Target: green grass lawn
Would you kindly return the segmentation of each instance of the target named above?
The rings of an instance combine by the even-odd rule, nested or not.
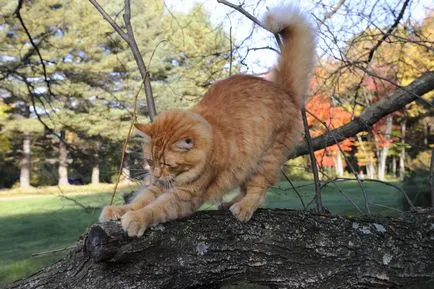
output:
[[[59,196],[58,188],[46,188],[31,191],[0,191],[0,287],[6,284],[30,274],[47,265],[59,259],[66,254],[67,250],[61,252],[31,256],[38,253],[72,246],[79,237],[97,220],[100,209],[92,209],[87,212],[75,203]],[[345,198],[350,199],[363,210],[364,206],[364,199],[359,186],[354,182],[347,182],[334,185],[327,186],[322,192],[324,205],[333,213],[355,215],[360,212]],[[391,214],[396,211],[383,207],[401,208],[399,191],[386,185],[375,183],[365,184],[371,210],[375,213]],[[82,186],[72,186],[64,189],[65,194],[86,206],[99,208],[108,203],[111,194],[112,186],[108,185],[103,185],[98,187]],[[303,207],[293,190],[289,189],[289,183],[283,182],[279,186],[271,188],[264,203],[263,207],[276,208],[288,208],[299,209]],[[312,200],[314,188],[311,181],[302,181],[295,184],[306,205]],[[213,209],[216,205],[210,204],[205,204],[202,209]],[[117,202],[120,203],[122,193],[117,193]],[[120,191],[126,191],[133,188],[124,186]],[[308,208],[314,208],[315,204],[312,201]],[[338,191],[340,189],[345,193],[346,197]]]
[[[86,211],[72,201],[59,196],[59,191],[52,188],[23,191],[18,193],[14,196],[8,191],[0,191],[0,226],[1,230],[0,239],[0,287],[17,279],[26,276],[59,259],[66,254],[67,250],[56,253],[44,254],[37,256],[31,255],[43,252],[71,246],[87,229],[92,224],[97,220],[100,209],[93,209]],[[110,198],[113,187],[104,185],[95,187],[87,186],[68,187],[63,189],[67,197],[73,198],[86,206],[99,208],[108,203]],[[119,202],[122,194],[117,193],[117,202]],[[129,189],[124,187],[124,191]],[[95,193],[90,193],[91,189]]]

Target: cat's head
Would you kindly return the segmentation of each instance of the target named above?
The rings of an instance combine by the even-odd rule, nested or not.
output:
[[[164,183],[174,183],[181,185],[189,182],[197,178],[202,172],[207,163],[207,159],[212,148],[212,134],[211,127],[207,121],[198,114],[188,111],[175,110],[162,113],[158,115],[153,123],[149,124],[142,124],[136,123],[135,127],[140,131],[144,138],[144,153],[145,161],[150,165],[150,173],[154,176],[157,181]]]

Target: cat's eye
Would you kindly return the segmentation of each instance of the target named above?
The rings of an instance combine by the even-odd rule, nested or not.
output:
[[[193,138],[191,137],[187,137],[185,138],[180,140],[175,144],[178,149],[182,151],[187,151],[191,149],[192,149],[193,145]]]

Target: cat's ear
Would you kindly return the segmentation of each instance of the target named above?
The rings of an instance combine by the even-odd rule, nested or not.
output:
[[[186,137],[180,140],[175,144],[177,148],[183,151],[189,151],[193,146],[193,138],[191,137]]]
[[[150,124],[136,123],[134,125],[137,130],[138,130],[139,134],[143,137],[145,142],[148,143],[151,141],[151,137],[150,133],[151,129],[151,125]]]

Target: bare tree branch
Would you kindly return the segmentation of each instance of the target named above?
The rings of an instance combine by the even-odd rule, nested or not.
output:
[[[324,210],[321,197],[321,190],[319,178],[317,162],[315,156],[314,151],[312,147],[311,138],[309,127],[307,119],[306,110],[305,106],[303,106],[301,110],[301,113],[303,122],[306,144],[309,150],[309,154],[311,162],[312,172],[314,180],[315,190],[315,196],[316,208],[318,213],[323,213]]]
[[[54,96],[54,94],[51,89],[51,85],[47,73],[46,64],[45,66],[44,60],[39,50],[38,46],[34,41],[27,27],[24,22],[20,12],[21,12],[22,7],[23,3],[23,0],[18,0],[18,5],[15,11],[14,12],[15,15],[18,19],[23,29],[33,48],[36,52],[38,55],[40,63],[42,67],[43,71],[44,80],[47,86],[47,89],[50,95]]]
[[[89,0],[94,6],[101,14],[106,21],[110,23],[113,28],[127,43],[132,53],[140,72],[143,81],[146,98],[148,109],[148,113],[152,122],[155,118],[157,113],[156,111],[151,84],[148,71],[142,57],[136,41],[131,23],[131,6],[129,0],[124,0],[125,8],[125,12],[123,16],[124,21],[127,32],[123,31],[117,24],[107,13],[99,4],[96,0]]]
[[[366,62],[369,64],[371,61],[373,57],[375,52],[381,45],[392,33],[398,25],[403,16],[406,9],[410,1],[411,0],[405,0],[399,14],[396,18],[394,22],[389,28],[383,36],[376,44],[374,47],[372,47],[368,54],[368,58]]]
[[[103,17],[112,27],[128,44],[130,40],[128,34],[122,30],[122,28],[116,23],[114,19],[111,18],[108,14],[99,4],[96,0],[89,0],[100,13]]]
[[[331,11],[325,14],[321,22],[324,23],[326,20],[331,18],[341,7],[345,2],[347,0],[339,0],[338,4],[337,2],[336,4]]]
[[[265,27],[264,26],[262,22],[245,10],[242,6],[243,5],[236,5],[230,2],[223,0],[217,0],[217,2],[232,8],[236,10],[248,18],[256,24],[262,28],[268,31],[269,30]],[[277,33],[273,33],[275,37],[277,43],[280,48],[282,44],[281,43],[280,37]]]
[[[420,96],[434,89],[434,71],[430,71],[423,74],[406,87],[400,88],[386,96],[376,103],[365,109],[359,117],[357,117],[347,124],[331,131],[325,134],[312,139],[312,146],[314,150],[319,150],[348,138],[353,136],[362,131],[367,131],[375,123],[387,115],[401,109],[418,98],[417,96]],[[298,156],[308,154],[309,152],[307,145],[298,145],[290,156],[290,158],[294,158]],[[413,93],[408,93],[409,91]]]

